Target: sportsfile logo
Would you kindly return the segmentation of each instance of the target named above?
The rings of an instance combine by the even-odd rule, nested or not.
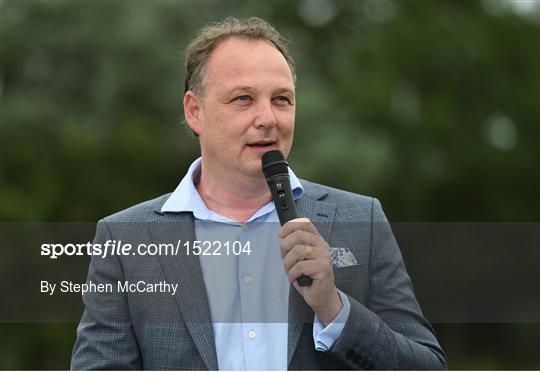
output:
[[[93,256],[99,256],[102,258],[115,255],[128,255],[132,253],[132,245],[128,243],[123,245],[121,241],[111,240],[107,240],[104,244],[87,242],[88,243],[69,243],[65,244],[55,243],[46,243],[41,245],[41,256],[47,256],[51,259],[56,259],[61,256],[80,256],[84,255]]]

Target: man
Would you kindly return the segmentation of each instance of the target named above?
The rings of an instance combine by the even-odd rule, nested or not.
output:
[[[447,367],[445,356],[417,303],[398,248],[377,200],[300,180],[290,171],[291,183],[299,214],[304,217],[280,226],[261,167],[261,154],[277,148],[287,157],[292,147],[295,115],[295,65],[277,31],[261,19],[253,18],[244,21],[228,18],[222,22],[205,27],[187,49],[186,62],[187,70],[184,109],[186,122],[199,139],[201,154],[174,192],[125,210],[99,222],[95,242],[114,240],[136,245],[187,242],[177,255],[120,255],[92,259],[88,280],[101,283],[133,282],[178,284],[175,294],[129,292],[91,293],[84,297],[85,307],[72,357],[72,369],[222,369],[226,370],[345,369],[439,369]],[[243,250],[225,254],[224,243],[233,240],[239,243]],[[220,249],[220,255],[201,254],[205,242]],[[310,286],[300,287],[296,281],[303,274],[314,279]]]

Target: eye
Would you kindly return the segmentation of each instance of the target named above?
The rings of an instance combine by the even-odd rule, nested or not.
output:
[[[243,95],[236,97],[232,100],[238,102],[245,103],[249,102],[253,99],[248,95]]]
[[[274,98],[275,101],[282,105],[289,104],[287,105],[292,105],[291,99],[285,96],[278,96]]]

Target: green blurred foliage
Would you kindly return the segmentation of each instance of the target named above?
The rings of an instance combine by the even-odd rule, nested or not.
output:
[[[496,17],[485,10],[502,1],[379,1],[227,2],[144,1],[32,2],[2,1],[1,54],[1,147],[3,152],[0,215],[3,220],[93,220],[147,198],[172,190],[197,152],[198,144],[182,129],[183,48],[205,22],[229,16],[259,15],[269,20],[294,42],[293,51],[298,61],[297,135],[291,161],[299,176],[380,198],[393,220],[539,220],[540,210],[536,192],[539,188],[540,48],[539,17],[527,19],[508,9]]]
[[[182,124],[183,49],[203,24],[229,16],[259,16],[268,20],[295,43],[292,48],[298,67],[296,135],[290,163],[300,177],[381,199],[390,219],[396,221],[539,221],[540,211],[537,194],[540,186],[540,5],[533,0],[524,5],[502,0],[466,1],[435,0],[301,1],[0,1],[0,17],[0,221],[93,221],[139,202],[172,191],[198,152],[198,145]],[[438,325],[441,341],[450,355],[450,368],[540,368],[539,356],[525,346],[512,355],[507,342],[485,343],[488,339],[509,338],[519,345],[537,344],[540,330],[535,326],[480,326]],[[67,368],[74,329],[74,325],[5,325],[1,328],[0,368]]]

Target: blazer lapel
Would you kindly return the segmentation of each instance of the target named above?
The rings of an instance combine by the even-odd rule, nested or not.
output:
[[[314,313],[293,285],[291,285],[289,290],[288,337],[288,364],[289,366],[299,341],[302,332],[306,324],[313,323],[314,317]],[[325,193],[314,199],[308,195],[301,197],[296,203],[298,214],[300,216],[309,218],[319,232],[328,243],[334,219],[336,206],[334,203],[328,203],[320,200],[327,194]]]
[[[200,355],[209,370],[217,370],[218,366],[210,310],[201,267],[198,256],[192,255],[185,255],[181,248],[178,255],[160,255],[159,258],[168,281],[174,283],[179,283],[178,289],[175,295],[176,301],[181,311],[186,325]],[[193,217],[191,213],[165,214],[158,213],[162,215],[155,220],[156,227],[150,229],[154,243],[175,243],[181,240],[181,247],[187,241],[191,242],[195,240]]]

